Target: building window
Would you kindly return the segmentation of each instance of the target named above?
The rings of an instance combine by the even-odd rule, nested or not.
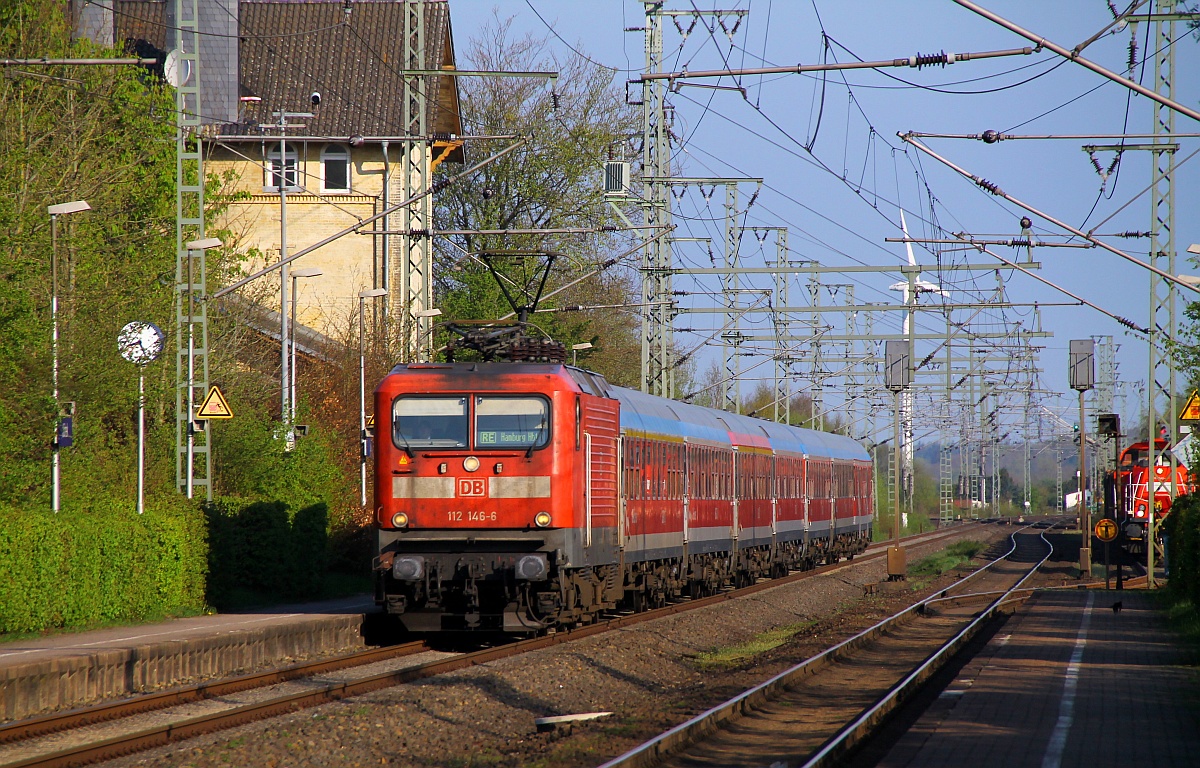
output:
[[[326,145],[322,153],[322,192],[350,192],[350,157],[349,152],[343,145]]]
[[[279,144],[274,144],[268,154],[269,177],[265,186],[272,190],[279,190],[282,179],[286,178],[286,186],[288,190],[298,190],[298,163],[297,154],[293,145],[287,144],[286,159],[281,159]]]

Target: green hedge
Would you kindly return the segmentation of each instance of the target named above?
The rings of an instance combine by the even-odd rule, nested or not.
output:
[[[0,505],[0,633],[42,631],[55,628],[76,628],[108,623],[144,621],[166,616],[196,613],[204,609],[208,546],[204,514],[181,498],[148,499],[144,515],[137,515],[132,503],[97,500],[84,509],[54,513],[46,509],[24,511]]]
[[[323,501],[311,504],[291,513],[288,504],[281,501],[255,502],[227,498],[217,500],[205,506],[210,539],[209,556],[209,601],[221,609],[254,604],[310,599],[320,595],[327,569],[328,527],[328,510]]]
[[[1166,539],[1168,562],[1170,568],[1169,589],[1179,597],[1190,599],[1194,605],[1200,606],[1200,494],[1187,494],[1176,499],[1164,523],[1164,534]]]

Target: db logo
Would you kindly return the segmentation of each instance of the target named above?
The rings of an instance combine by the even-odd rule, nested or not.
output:
[[[458,497],[481,497],[486,495],[485,492],[486,487],[485,480],[481,478],[458,478]]]

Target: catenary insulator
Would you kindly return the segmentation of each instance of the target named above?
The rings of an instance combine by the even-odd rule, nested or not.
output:
[[[915,56],[909,57],[908,62],[909,66],[920,69],[926,66],[953,64],[956,56],[952,53],[947,55],[944,51],[934,54],[923,54],[919,53]]]
[[[995,195],[1001,195],[1002,193],[998,185],[985,179],[977,179],[976,182],[980,187]]]

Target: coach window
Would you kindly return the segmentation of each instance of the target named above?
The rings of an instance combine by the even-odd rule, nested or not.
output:
[[[626,495],[631,499],[637,498],[638,482],[639,473],[637,468],[636,459],[636,440],[627,436],[623,442],[625,453],[624,467],[625,477],[625,482],[624,486]]]
[[[325,145],[321,155],[322,173],[322,191],[328,193],[350,193],[350,154],[344,146],[333,144]]]
[[[549,402],[541,397],[475,396],[475,446],[477,450],[516,449],[532,449],[545,447],[549,439]]]
[[[459,449],[467,447],[468,431],[467,396],[451,396],[447,397],[401,397],[396,400],[393,407],[393,437],[396,447],[418,449]]]
[[[653,441],[651,444],[651,451],[653,472],[652,476],[653,480],[651,491],[651,497],[656,500],[663,498],[663,471],[662,447],[659,442]]]

